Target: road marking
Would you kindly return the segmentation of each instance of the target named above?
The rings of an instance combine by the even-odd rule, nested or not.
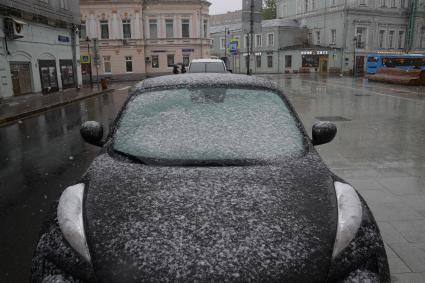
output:
[[[120,89],[117,90],[120,91],[121,91],[129,89],[131,86],[128,86],[124,87]]]

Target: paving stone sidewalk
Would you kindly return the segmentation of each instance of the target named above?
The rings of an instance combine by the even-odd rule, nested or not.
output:
[[[106,90],[102,90],[95,87],[93,88],[81,88],[80,90],[70,89],[56,93],[48,94],[30,94],[16,97],[4,98],[0,100],[0,125],[15,121],[35,114],[68,104],[77,101],[89,98],[98,95],[114,91],[113,87]]]

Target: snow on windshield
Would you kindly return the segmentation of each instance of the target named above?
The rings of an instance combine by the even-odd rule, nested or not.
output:
[[[114,149],[132,156],[149,159],[196,161],[215,161],[246,160],[271,161],[302,152],[304,147],[302,135],[298,128],[295,120],[284,102],[278,94],[264,90],[233,89],[217,88],[204,88],[200,89],[178,89],[148,92],[136,96],[129,104],[122,117],[114,138]]]

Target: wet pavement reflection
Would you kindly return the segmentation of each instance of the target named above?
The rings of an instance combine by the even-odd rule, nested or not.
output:
[[[380,227],[386,246],[390,267],[394,282],[425,282],[425,109],[425,87],[407,87],[369,82],[365,79],[344,77],[325,77],[309,75],[300,75],[296,76],[272,76],[268,78],[280,83],[299,114],[309,133],[313,123],[318,120],[331,120],[338,125],[338,135],[332,143],[317,148],[319,152],[332,171],[355,186],[369,204]]]
[[[95,120],[101,122],[108,129],[125,100],[128,89],[74,103],[0,128],[0,217],[2,230],[0,234],[0,282],[28,282],[30,274],[30,265],[34,247],[38,238],[41,225],[47,212],[52,209],[52,202],[58,199],[64,188],[75,183],[82,175],[98,152],[98,148],[86,144],[79,135],[79,129],[82,121]]]

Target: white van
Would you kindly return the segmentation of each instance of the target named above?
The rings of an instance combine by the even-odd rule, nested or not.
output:
[[[190,63],[188,72],[191,73],[226,73],[228,72],[225,64],[223,60],[219,59],[195,59]]]

